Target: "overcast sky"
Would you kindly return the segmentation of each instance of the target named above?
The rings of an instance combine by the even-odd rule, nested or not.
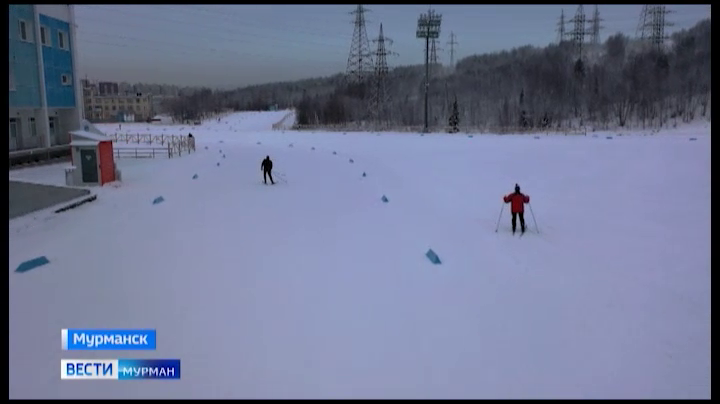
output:
[[[247,85],[330,75],[345,71],[353,32],[353,5],[76,5],[76,15],[80,73],[91,79],[230,88]],[[449,63],[450,31],[456,35],[456,60],[471,55],[497,51],[525,45],[544,46],[557,40],[557,24],[562,9],[569,20],[576,11],[578,5],[433,5],[434,10],[442,15],[439,59],[445,64]],[[390,66],[417,64],[424,62],[424,42],[415,36],[418,15],[428,10],[428,5],[370,5],[367,15],[367,34],[371,40],[377,37],[381,22],[386,36],[394,41],[390,49],[398,54],[388,59]],[[642,5],[599,5],[602,20],[601,41],[617,32],[635,35]],[[667,21],[675,24],[668,31],[687,28],[710,15],[710,5],[671,5]],[[594,5],[584,5],[587,18],[592,16]]]

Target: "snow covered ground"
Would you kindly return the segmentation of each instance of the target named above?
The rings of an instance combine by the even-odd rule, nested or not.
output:
[[[55,216],[32,215],[10,221],[10,398],[710,398],[710,127],[701,125],[652,136],[517,136],[464,136],[376,133],[304,133],[268,130],[286,111],[238,114],[196,127],[147,125],[98,125],[108,132],[194,133],[198,153],[171,159],[119,160],[124,183],[99,189],[97,201]],[[181,358],[181,381],[60,381],[60,358]],[[152,328],[158,331],[158,350],[153,352],[64,352],[59,349],[61,328]],[[540,234],[528,209],[529,234],[512,236],[507,207],[495,232],[503,197],[517,182],[529,196]],[[63,168],[52,166],[10,172],[10,177],[63,183]],[[268,154],[274,161],[277,186],[262,185],[259,162]],[[44,254],[51,263],[26,273],[12,272],[21,262]],[[431,247],[443,262],[434,266],[424,255]],[[151,204],[156,196],[164,196],[165,203]]]

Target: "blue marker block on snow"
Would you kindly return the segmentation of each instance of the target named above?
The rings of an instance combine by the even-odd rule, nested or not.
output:
[[[165,200],[164,199],[162,196],[158,196],[160,197],[156,197],[153,201],[153,205],[161,203]]]
[[[607,136],[606,139],[613,139],[613,137],[611,136]]]
[[[337,154],[334,150],[333,153],[333,155],[336,155]]]
[[[205,150],[208,150],[208,146],[205,146]]]
[[[366,177],[366,173],[364,172],[363,171],[362,177]]]
[[[473,138],[473,135],[468,135],[469,138]]]
[[[384,195],[383,195],[381,199],[384,203],[385,203],[389,202],[388,198]]]
[[[222,158],[224,159],[225,158],[225,154],[223,154]]]
[[[262,143],[260,142],[255,143],[258,145],[259,145]]]
[[[311,150],[315,150],[315,147],[311,147]]]
[[[220,162],[217,162],[217,166],[219,167],[220,166]]]
[[[194,180],[198,178],[198,175],[196,174],[194,174],[192,178]]]
[[[354,163],[354,160],[353,159],[349,159],[350,164],[351,163]]]
[[[434,264],[441,264],[441,262],[439,258],[435,252],[431,249],[429,249],[426,253],[426,257]]]
[[[26,272],[38,267],[49,263],[49,260],[45,256],[41,256],[31,260],[26,261],[20,264],[17,268],[15,272],[21,273]]]
[[[696,141],[698,139],[696,138],[691,138],[688,140],[692,141]]]

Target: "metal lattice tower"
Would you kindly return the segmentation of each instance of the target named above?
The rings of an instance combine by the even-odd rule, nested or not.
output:
[[[384,36],[382,23],[381,25],[378,38],[374,39],[373,42],[378,44],[375,53],[375,63],[370,102],[370,117],[379,129],[388,125],[390,120],[389,106],[390,96],[388,90],[388,74],[389,70],[387,62],[387,56],[396,54],[392,52],[389,52],[386,45],[392,45],[392,40]]]
[[[569,22],[573,24],[573,30],[567,33],[573,43],[577,58],[582,60],[586,34],[587,36],[589,32],[586,27],[587,20],[584,11],[583,5],[579,5],[575,15]]]
[[[668,37],[665,32],[665,28],[674,24],[667,22],[666,17],[671,11],[667,9],[665,5],[644,5],[641,14],[638,29],[638,35],[641,39],[649,41],[652,46],[658,49],[662,49],[665,41]]]
[[[450,34],[450,41],[446,44],[450,45],[450,67],[455,67],[455,46],[459,44],[456,40],[456,36],[452,31]]]
[[[564,10],[561,10],[561,15],[558,24],[557,33],[558,31],[558,43],[562,43],[565,41],[566,33],[565,29],[566,25],[564,13]]]
[[[365,81],[371,73],[373,69],[373,62],[366,27],[365,12],[370,11],[362,5],[358,5],[356,9],[349,14],[355,14],[354,25],[354,30],[349,54],[347,63],[346,76],[347,80],[351,83],[360,83]]]
[[[604,20],[600,18],[599,10],[597,5],[595,5],[593,16],[588,22],[590,23],[590,31],[589,33],[591,37],[590,43],[597,46],[600,42],[600,31],[603,27],[599,23]]]
[[[648,32],[647,28],[651,19],[650,12],[652,5],[644,5],[641,12],[639,21],[638,26],[636,32],[636,36],[641,39],[645,39]]]
[[[430,57],[429,55],[430,60],[429,63],[433,65],[436,65],[440,63],[438,57],[438,51],[442,51],[442,49],[437,46],[437,39],[432,39],[431,42]]]

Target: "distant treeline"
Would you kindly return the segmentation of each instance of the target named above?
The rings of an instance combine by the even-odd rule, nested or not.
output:
[[[711,78],[711,24],[709,19],[672,35],[663,50],[617,33],[596,47],[585,43],[582,59],[571,41],[540,48],[527,46],[497,53],[471,56],[459,61],[454,68],[432,66],[431,72],[429,117],[430,125],[435,129],[446,129],[456,99],[460,129],[489,130],[501,128],[561,130],[575,127],[604,128],[615,126],[657,126],[692,120],[698,116],[709,117]],[[212,91],[207,89],[169,100],[164,107],[177,119],[196,119],[230,108],[236,110],[266,110],[273,106],[297,109],[297,125],[320,126],[372,126],[377,122],[369,107],[372,81],[358,85],[348,85],[341,74],[330,77],[252,86],[229,91]],[[424,120],[424,65],[392,68],[387,78],[387,88],[390,98],[382,115],[384,123],[392,127],[422,127]]]

